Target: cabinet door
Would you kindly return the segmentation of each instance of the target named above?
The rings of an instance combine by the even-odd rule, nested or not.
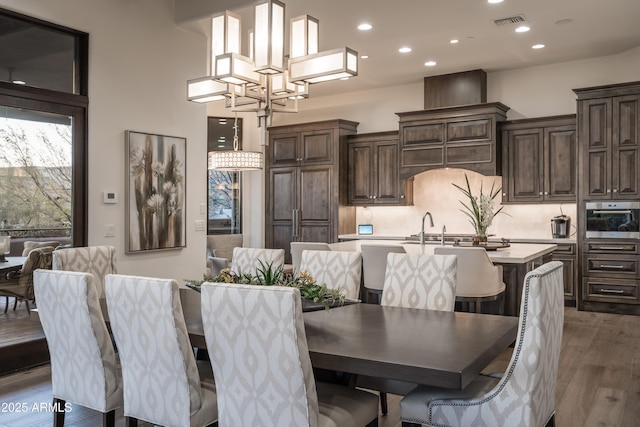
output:
[[[372,180],[375,185],[375,193],[374,195],[376,204],[399,204],[401,200],[399,170],[399,143],[397,141],[388,143],[377,143],[375,146],[375,158],[376,162]]]
[[[314,167],[302,167],[299,172],[300,198],[299,208],[300,210],[300,225],[302,226],[311,223],[330,223],[332,219],[332,211],[334,199],[332,192],[333,181],[332,176],[332,166],[316,166]]]
[[[314,164],[325,164],[333,162],[334,157],[333,150],[334,152],[333,130],[329,129],[325,130],[320,130],[305,132],[301,132],[300,160],[301,164],[305,165]]]
[[[640,114],[639,102],[640,96],[633,95],[613,98],[613,116],[612,137],[613,155],[611,168],[613,177],[612,186],[612,197],[626,199],[638,196],[638,170],[639,166],[638,155],[638,138]]]
[[[611,142],[612,104],[611,99],[595,99],[582,101],[581,108],[581,116],[580,143],[582,147],[583,163],[586,167],[583,171],[582,179],[585,198],[591,200],[611,198],[611,172],[610,168],[611,156]]]
[[[507,191],[508,195],[508,200],[512,202],[534,202],[543,200],[543,188],[542,184],[543,170],[543,133],[541,129],[537,128],[538,129],[516,130],[508,132],[508,187]]]
[[[373,202],[374,189],[373,186],[374,173],[373,169],[374,159],[374,145],[370,143],[354,143],[348,145],[348,163],[349,169],[348,180],[349,184],[348,193],[349,204],[358,205],[367,205]]]
[[[576,134],[575,126],[559,126],[544,129],[544,154],[545,178],[544,199],[548,201],[567,202],[576,202],[577,176],[577,157]]]
[[[268,208],[266,217],[265,242],[267,248],[281,248],[285,250],[285,262],[290,262],[290,242],[295,240],[294,219],[297,206],[297,179],[298,173],[296,167],[288,167],[284,168],[271,168],[269,175],[270,195],[266,203]]]
[[[268,162],[269,160],[271,166],[294,166],[298,164],[300,160],[299,145],[300,133],[292,133],[290,134],[283,134],[270,137],[270,144],[268,149],[269,157]]]

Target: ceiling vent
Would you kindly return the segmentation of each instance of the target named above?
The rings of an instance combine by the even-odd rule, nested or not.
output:
[[[527,24],[528,22],[524,16],[525,15],[519,14],[521,15],[516,15],[511,17],[499,19],[494,21],[495,24],[499,27],[507,27],[515,25],[520,25]]]

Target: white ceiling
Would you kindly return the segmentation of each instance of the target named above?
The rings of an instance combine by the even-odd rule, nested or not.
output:
[[[359,76],[350,80],[316,84],[311,87],[311,96],[363,90],[377,87],[421,82],[424,77],[482,68],[488,72],[615,54],[640,45],[640,0],[506,0],[499,4],[490,4],[483,0],[285,0],[286,6],[286,19],[306,13],[320,20],[320,49],[325,50],[347,46],[370,58],[359,60]],[[532,30],[525,33],[514,33],[515,26],[498,27],[493,20],[514,16],[523,14]],[[253,7],[236,10],[243,16],[243,31],[253,27]],[[371,31],[358,31],[356,26],[365,21],[374,26]],[[406,45],[412,47],[412,52],[402,55],[397,49]],[[546,45],[545,49],[535,50],[530,47],[538,42]],[[428,59],[438,61],[435,67],[423,66]],[[461,41],[454,46],[448,42],[455,37]]]

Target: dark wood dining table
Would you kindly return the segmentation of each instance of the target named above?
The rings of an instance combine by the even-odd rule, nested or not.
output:
[[[0,263],[0,281],[6,280],[6,274],[10,272],[20,270],[22,267],[27,257],[20,256],[18,257],[5,257],[6,261]]]
[[[455,312],[446,312],[390,307],[360,303],[324,310],[303,313],[311,361],[314,367],[360,375],[367,375],[453,389],[463,389],[489,364],[516,339],[518,318],[505,316]],[[181,289],[182,306],[191,340],[195,347],[206,348],[200,312],[200,293],[190,289]]]

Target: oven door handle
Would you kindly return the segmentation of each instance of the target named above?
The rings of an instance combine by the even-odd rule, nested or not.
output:
[[[591,213],[596,214],[630,214],[633,212],[630,210],[595,210]]]

